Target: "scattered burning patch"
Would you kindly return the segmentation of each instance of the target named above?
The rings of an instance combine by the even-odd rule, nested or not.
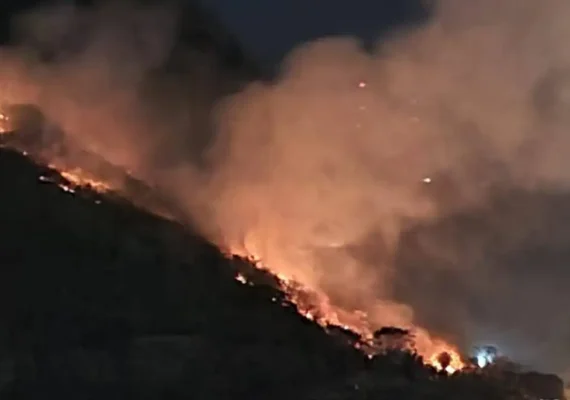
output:
[[[40,163],[49,163],[48,167],[58,172],[64,180],[59,179],[55,182],[53,177],[42,176],[39,180],[56,183],[65,191],[73,193],[80,187],[90,189],[99,193],[107,192],[112,190],[111,185],[99,179],[93,174],[78,167],[67,167],[65,160],[61,159],[47,149],[42,148],[42,117],[40,112],[33,107],[21,105],[9,106],[4,105],[0,110],[0,133],[4,136],[1,144],[14,149]]]
[[[46,174],[39,177],[39,181],[52,183],[57,185],[64,191],[68,193],[75,194],[78,189],[86,189],[94,191],[100,194],[112,191],[113,190],[111,186],[105,182],[99,181],[92,177],[87,173],[77,168],[67,171],[59,169],[54,165],[49,165],[49,168],[54,171],[55,176]]]
[[[66,171],[60,171],[60,174],[74,187],[84,187],[89,188],[99,193],[103,193],[111,191],[112,187],[108,184],[104,182],[96,180],[94,177],[78,168],[74,168],[74,169]]]

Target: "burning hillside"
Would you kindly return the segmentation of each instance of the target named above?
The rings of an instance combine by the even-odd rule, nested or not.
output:
[[[51,125],[40,110],[33,105],[19,104],[20,105],[5,106],[0,113],[0,146],[11,148],[56,171],[60,174],[59,185],[68,192],[72,192],[79,188],[88,188],[99,193],[109,193],[125,197],[140,207],[148,209],[157,214],[170,219],[175,219],[182,222],[186,220],[175,205],[151,187],[143,182],[123,167],[112,164],[99,155],[82,147],[81,144],[67,138],[59,127]],[[47,180],[53,178],[41,178]]]
[[[125,203],[116,203],[108,192],[96,193],[94,185],[84,187],[75,179],[67,180],[64,173],[31,165],[28,160],[0,148],[0,187],[12,186],[2,197],[0,234],[7,236],[3,243],[4,266],[16,262],[22,274],[33,274],[42,287],[3,292],[3,307],[19,304],[30,294],[34,328],[12,344],[11,358],[0,358],[0,364],[10,362],[18,367],[0,383],[0,394],[8,399],[36,390],[56,396],[62,393],[92,394],[97,386],[98,393],[146,393],[147,398],[164,398],[163,391],[191,394],[206,389],[205,399],[221,397],[215,388],[228,381],[227,396],[246,395],[276,398],[327,399],[333,395],[348,399],[370,396],[399,396],[406,399],[422,398],[423,394],[436,393],[442,399],[468,395],[475,399],[488,400],[490,393],[500,399],[544,398],[544,394],[559,393],[561,382],[554,377],[487,369],[446,375],[425,366],[424,362],[454,367],[454,354],[438,354],[437,359],[425,360],[401,349],[414,347],[411,332],[398,328],[385,328],[371,333],[364,314],[340,315],[322,296],[285,277],[272,275],[254,260],[225,258],[187,234],[179,226],[145,214]],[[166,294],[138,297],[136,286],[144,276],[152,287],[173,273]],[[92,265],[77,275],[70,260],[80,260],[80,248],[100,245],[104,247],[86,256]],[[116,246],[122,261],[110,279],[104,255]],[[275,382],[264,388],[248,385],[248,373],[274,380],[281,375],[285,386]],[[43,216],[38,232],[28,235],[19,221],[32,219],[36,213]],[[107,377],[98,378],[88,372],[76,357],[80,355],[87,362],[106,371]],[[29,260],[7,261],[25,238]],[[215,376],[203,366],[211,364],[219,348],[231,349],[216,366]],[[292,306],[308,318],[326,328],[330,335],[310,324],[303,324],[296,314],[286,312]],[[3,324],[15,333],[20,329],[17,315],[3,314]],[[133,304],[146,303],[145,322],[130,314]],[[208,263],[179,271],[164,264],[176,262]],[[44,268],[50,257],[59,256],[59,247],[70,259]],[[77,196],[58,196],[50,190],[50,182]],[[88,311],[95,307],[103,307],[106,301],[113,301],[113,315],[105,316],[109,311]],[[119,374],[125,367],[135,383],[134,388]],[[201,377],[186,389],[177,382],[188,381],[188,376]],[[169,348],[179,357],[172,362],[162,358]],[[202,368],[178,370],[171,364],[190,366],[197,362]],[[202,350],[202,356],[193,352],[197,334]],[[130,269],[135,276],[127,283],[120,277]],[[230,282],[234,279],[253,286],[245,289]],[[0,282],[12,287],[16,282],[6,276]],[[132,293],[118,301],[112,293]],[[126,345],[133,359],[123,360]],[[38,340],[34,351],[27,348],[33,340]],[[41,307],[33,299],[42,292]],[[124,265],[131,258],[138,261],[131,267]],[[236,296],[223,306],[224,296]],[[34,184],[33,176],[47,185]],[[34,259],[32,254],[41,254],[42,260]],[[240,340],[229,345],[222,340]],[[347,342],[363,351],[357,353]],[[41,245],[50,236],[54,241]],[[88,285],[83,274],[90,274]],[[123,389],[112,382],[123,382]],[[126,240],[124,246],[113,241]],[[350,327],[342,322],[353,321]],[[90,238],[80,239],[89,232]],[[62,299],[58,293],[67,293]]]
[[[451,371],[464,367],[460,354],[469,353],[473,345],[494,343],[516,360],[563,374],[568,358],[562,350],[569,324],[560,304],[566,304],[565,266],[569,238],[563,205],[569,182],[566,171],[568,58],[566,48],[568,4],[558,0],[523,5],[515,0],[482,1],[475,6],[466,0],[442,0],[430,21],[382,43],[370,52],[353,39],[323,39],[299,47],[286,59],[279,77],[271,81],[253,82],[229,96],[226,89],[239,86],[232,76],[205,53],[170,48],[177,13],[168,7],[102,7],[37,10],[18,21],[22,36],[20,45],[0,51],[0,87],[13,108],[2,121],[1,141],[60,171],[65,191],[75,191],[86,184],[110,197],[119,195],[142,208],[194,228],[228,255],[251,260],[259,272],[270,270],[275,285],[303,316],[328,330],[332,325],[357,338],[358,347],[373,358],[384,349],[382,329],[389,326],[413,334],[403,345],[413,347],[426,364]],[[238,281],[255,282],[236,271]]]
[[[303,282],[309,282],[305,277],[285,274],[278,271],[307,271],[307,268],[292,268],[280,262],[273,264],[273,269],[265,265],[261,257],[254,255],[259,246],[250,239],[240,248],[232,248],[225,250],[227,257],[241,257],[258,270],[268,274],[270,282],[248,277],[242,269],[236,272],[235,279],[244,284],[251,285],[268,284],[284,293],[282,304],[286,306],[291,305],[305,318],[316,323],[329,332],[335,334],[338,327],[353,338],[349,343],[371,359],[395,351],[403,351],[417,354],[422,362],[443,372],[450,374],[477,367],[477,363],[468,362],[465,355],[461,355],[457,348],[439,339],[431,337],[427,331],[417,327],[406,325],[396,328],[395,333],[382,326],[374,325],[366,311],[344,308],[334,303],[326,293]],[[92,190],[100,194],[111,193],[124,197],[134,203],[155,213],[160,213],[158,208],[153,209],[152,203],[144,203],[144,198],[160,197],[153,188],[138,184],[144,189],[137,191],[129,191],[135,181],[129,174],[121,168],[110,164],[96,155],[76,147],[71,147],[70,142],[60,139],[60,144],[52,139],[48,147],[41,145],[44,141],[38,125],[25,125],[30,131],[20,130],[21,125],[13,125],[11,116],[7,112],[1,119],[6,122],[2,137],[2,144],[49,166],[51,172],[40,176],[40,181],[55,183],[66,192],[71,193],[78,191]],[[175,209],[168,209],[168,204],[164,202],[162,212],[170,218],[175,218]]]
[[[89,189],[99,193],[113,192],[130,200],[135,204],[148,207],[150,212],[158,212],[147,203],[145,204],[138,196],[143,195],[148,197],[153,195],[151,188],[146,188],[147,193],[129,192],[125,181],[130,178],[127,173],[117,167],[109,168],[113,179],[108,182],[102,180],[106,176],[100,172],[105,170],[106,161],[100,159],[96,163],[84,161],[96,159],[98,157],[80,149],[67,147],[62,151],[63,142],[58,145],[52,140],[52,148],[44,148],[36,144],[42,142],[40,126],[33,126],[37,130],[28,132],[20,130],[21,124],[13,124],[10,114],[4,113],[2,120],[7,122],[4,131],[3,144],[33,158],[37,161],[46,163],[54,173],[40,176],[41,181],[55,183],[66,192],[73,193],[77,190]],[[366,313],[358,310],[345,310],[333,304],[326,294],[315,288],[308,287],[294,278],[278,273],[274,273],[253,255],[241,253],[236,249],[228,251],[228,256],[238,256],[246,259],[258,268],[274,275],[276,287],[284,292],[288,302],[294,304],[299,313],[308,319],[317,323],[324,328],[331,327],[340,327],[357,335],[359,339],[354,345],[370,356],[383,352],[387,350],[375,337],[375,329],[371,324]],[[440,340],[431,339],[427,333],[421,330],[414,333],[414,341],[406,350],[418,352],[427,363],[450,373],[462,369],[465,365],[456,349]],[[449,354],[452,358],[442,366],[440,360],[441,353]],[[239,271],[235,278],[239,281],[247,283],[247,279]],[[168,215],[175,215],[175,210],[165,210]],[[119,176],[124,176],[121,182],[116,181]],[[75,157],[77,153],[83,154],[82,158]],[[58,152],[51,150],[55,144]]]
[[[281,274],[275,274],[277,287],[285,293],[287,300],[294,304],[299,313],[308,319],[315,322],[324,328],[333,327],[338,327],[356,334],[359,339],[354,345],[370,357],[390,350],[394,350],[394,346],[386,346],[375,334],[380,331],[381,327],[374,328],[371,324],[366,313],[359,310],[345,310],[334,305],[325,293],[305,286],[292,278]],[[424,359],[427,364],[449,373],[462,370],[466,365],[457,349],[441,340],[433,339],[424,331],[415,329],[412,335],[412,341],[397,345],[395,349],[417,353]],[[243,257],[248,260],[259,269],[266,271],[271,274],[271,269],[265,266],[262,261],[250,255],[235,252],[231,254]],[[248,279],[239,272],[235,280],[248,284]],[[450,359],[442,363],[441,358],[443,354],[449,355]]]

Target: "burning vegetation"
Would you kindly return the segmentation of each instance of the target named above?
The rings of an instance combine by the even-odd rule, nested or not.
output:
[[[439,340],[427,339],[424,332],[419,333],[423,335],[421,343],[422,347],[418,348],[414,338],[414,334],[407,330],[396,330],[392,332],[382,328],[375,330],[364,311],[356,310],[346,310],[333,304],[325,293],[305,286],[296,280],[281,273],[274,273],[255,256],[234,251],[232,255],[245,257],[251,264],[275,277],[273,284],[285,294],[285,301],[293,305],[301,315],[328,330],[336,327],[354,334],[356,339],[352,344],[370,357],[396,349],[417,352],[427,364],[447,373],[457,372],[466,366],[459,353],[454,347]],[[49,151],[54,148],[62,149],[63,143],[58,144],[51,141],[49,147],[38,147],[37,143],[43,143],[44,121],[39,111],[31,107],[19,106],[5,109],[0,116],[4,136],[3,144],[16,149],[26,154],[30,154],[38,160],[46,162],[50,158],[48,166],[60,174],[60,178],[42,176],[41,180],[55,183],[67,192],[74,193],[79,189],[90,189],[99,193],[124,190],[122,185],[115,186],[97,177],[97,171],[86,171],[79,167],[70,165],[68,154],[78,149],[66,149],[66,153]],[[249,285],[255,284],[239,271],[235,277],[239,282]],[[33,115],[33,124],[25,118]]]
[[[138,206],[149,210],[165,218],[183,220],[175,205],[163,197],[155,190],[136,178],[125,168],[111,163],[99,155],[82,147],[81,143],[77,142],[66,136],[59,126],[52,124],[35,105],[18,104],[8,106],[4,105],[0,114],[0,146],[13,149],[25,155],[57,172],[56,176],[52,175],[40,177],[42,181],[54,182],[63,190],[69,193],[76,193],[76,191],[88,189],[101,194],[105,193],[126,198]]]
[[[50,127],[39,109],[30,105],[4,105],[0,112],[0,145],[12,148],[48,166],[59,173],[63,179],[58,179],[58,184],[63,190],[72,193],[79,188],[88,188],[99,193],[111,192],[113,188],[110,183],[103,182],[95,171],[89,172],[77,166],[69,166],[70,154],[63,149],[64,145],[63,133],[53,134],[55,127]],[[44,181],[52,181],[53,177],[43,177],[39,178]]]
[[[227,256],[234,259],[236,267],[235,280],[240,284],[252,287],[266,285],[277,288],[282,291],[284,297],[271,299],[286,307],[292,306],[304,317],[319,324],[326,332],[359,350],[373,363],[386,357],[396,360],[403,365],[422,365],[434,371],[433,379],[448,378],[458,384],[479,384],[478,380],[490,382],[508,389],[510,394],[503,398],[515,398],[524,392],[524,398],[533,399],[563,399],[564,384],[557,375],[526,372],[518,365],[502,355],[492,346],[477,347],[471,356],[460,354],[454,347],[443,342],[432,342],[431,352],[425,353],[418,352],[414,330],[395,327],[383,327],[372,332],[366,321],[366,315],[359,313],[348,315],[339,314],[328,302],[316,293],[309,291],[293,281],[282,276],[275,276],[256,259]],[[352,326],[343,325],[340,321],[352,320],[355,322]],[[358,384],[354,387],[359,390]]]
[[[504,256],[525,247],[519,231],[535,231],[525,214],[500,232],[493,217],[482,234],[458,252],[455,221],[450,224],[451,238],[434,244],[428,234],[417,238],[416,254],[411,255],[418,280],[395,293],[398,279],[404,280],[399,256],[410,228],[449,221],[459,211],[485,208],[500,187],[539,191],[547,187],[567,188],[566,157],[558,150],[567,148],[567,99],[559,88],[568,86],[568,73],[565,44],[568,9],[563,1],[547,0],[541,9],[506,0],[495,14],[495,2],[483,1],[481,6],[443,0],[433,22],[368,52],[352,39],[315,41],[292,52],[278,80],[254,83],[216,104],[216,135],[211,135],[209,123],[193,125],[199,113],[211,117],[214,101],[172,98],[173,85],[153,93],[157,67],[165,57],[162,40],[172,25],[168,11],[163,14],[108,11],[80,16],[93,21],[94,30],[82,55],[55,65],[24,66],[16,59],[15,75],[35,89],[20,97],[34,105],[14,102],[0,116],[0,141],[61,172],[57,184],[68,193],[87,187],[102,193],[123,195],[139,206],[183,223],[191,222],[206,237],[229,255],[246,259],[284,294],[274,301],[295,307],[300,314],[331,332],[340,330],[351,338],[351,343],[369,357],[404,348],[444,375],[495,364],[488,356],[471,362],[462,354],[474,340],[469,331],[482,317],[491,336],[502,330],[503,317],[485,320],[499,306],[518,307],[517,301],[486,301],[483,295],[492,274],[508,283],[520,274],[510,275]],[[447,295],[447,289],[432,289],[431,278],[437,274],[445,284],[460,282],[475,299],[457,293],[458,301],[430,302],[436,291]],[[508,325],[526,342],[527,317]],[[505,236],[505,251],[487,252],[486,241],[497,241]],[[234,279],[249,286],[263,285],[241,270]],[[139,45],[138,29],[153,37],[154,46]],[[481,270],[479,286],[463,278]],[[537,54],[536,48],[552,49],[552,58]],[[462,223],[469,230],[474,218],[468,215]],[[114,38],[127,25],[124,41]],[[431,257],[435,262],[423,271],[425,259]],[[186,139],[190,132],[209,137]],[[123,16],[133,14],[134,23]]]
[[[60,170],[54,165],[48,166],[55,171],[60,176],[56,177],[42,176],[39,179],[43,182],[47,182],[56,183],[63,191],[70,193],[76,193],[77,190],[81,190],[90,189],[100,194],[112,191],[112,188],[107,184],[92,178],[82,170],[77,168],[70,171]]]
[[[227,252],[229,258],[241,257],[245,263],[237,263],[243,267],[238,269],[235,276],[236,281],[247,286],[269,285],[280,290],[284,297],[272,299],[285,307],[292,306],[305,318],[316,323],[333,336],[340,333],[350,344],[371,359],[394,352],[402,352],[416,355],[418,361],[444,374],[450,375],[462,372],[471,372],[494,364],[496,354],[487,348],[479,351],[474,359],[469,360],[453,346],[441,340],[432,338],[427,332],[416,327],[405,328],[395,327],[375,327],[370,321],[366,312],[359,310],[348,310],[334,304],[324,292],[304,285],[295,279],[279,272],[274,272],[264,264],[260,258],[237,249]],[[1,121],[5,121],[3,145],[13,148],[42,162],[52,157],[49,167],[53,173],[41,176],[40,180],[57,184],[62,190],[73,194],[80,190],[91,190],[100,194],[115,192],[124,194],[128,197],[133,195],[124,192],[125,185],[100,180],[97,175],[101,175],[96,168],[92,171],[85,170],[76,165],[72,165],[78,158],[66,157],[79,149],[66,149],[66,152],[49,152],[55,147],[37,148],[36,143],[41,142],[41,133],[29,134],[25,141],[20,136],[20,131],[9,114],[2,114]],[[114,170],[111,176],[116,176],[119,170]],[[87,166],[100,165],[86,162]],[[254,268],[243,268],[244,264]]]
[[[102,193],[112,190],[111,186],[104,182],[96,180],[95,178],[90,176],[80,169],[76,168],[76,169],[65,171],[60,171],[62,177],[66,179],[72,185],[76,187],[86,187],[91,189],[97,192]]]
[[[15,351],[2,355],[3,369],[0,393],[8,399],[23,398],[14,394],[37,392],[34,379],[42,379],[42,393],[58,399],[63,392],[77,398],[92,395],[95,387],[100,399],[117,392],[117,374],[133,384],[134,398],[164,398],[165,391],[185,399],[203,389],[208,395],[204,398],[218,398],[215,390],[224,382],[230,393],[241,398],[279,398],[324,399],[399,398],[407,400],[427,398],[450,399],[456,398],[532,400],[559,397],[560,382],[555,376],[509,371],[494,362],[482,370],[465,371],[451,375],[426,365],[419,355],[401,349],[412,345],[413,332],[395,327],[386,327],[375,332],[374,338],[385,351],[367,356],[345,344],[361,341],[357,334],[341,327],[327,326],[328,335],[312,323],[304,323],[283,291],[277,290],[278,278],[242,259],[227,260],[203,241],[194,242],[181,227],[104,195],[95,197],[103,202],[97,206],[86,196],[66,196],[51,185],[36,184],[34,176],[52,176],[48,171],[13,151],[0,149],[0,178],[3,188],[9,188],[2,197],[3,206],[3,258],[21,246],[26,246],[26,257],[2,269],[3,297],[4,311],[23,306],[35,319],[31,330],[26,320],[21,327],[27,334],[14,336]],[[21,316],[5,313],[2,322],[11,329],[21,326]],[[244,290],[232,282],[231,268],[241,272],[241,282],[257,282]],[[20,223],[42,215],[42,222],[33,228]],[[202,252],[209,253],[187,266],[186,251],[191,258]],[[168,251],[173,243],[181,246],[176,257]],[[443,365],[450,361],[449,355],[441,354],[438,361]],[[32,361],[26,351],[26,344],[33,345]],[[29,275],[41,283],[28,287]],[[133,306],[145,311],[132,317]],[[177,328],[186,334],[164,334]],[[66,289],[65,298],[71,305],[61,300],[62,287]],[[161,287],[166,274],[171,284]],[[106,374],[93,376],[94,367]],[[493,351],[482,348],[490,360]],[[143,318],[144,325],[129,325]],[[60,262],[46,265],[54,256]],[[259,386],[261,378],[272,384]],[[215,370],[204,368],[215,362]],[[15,276],[25,278],[22,286]],[[147,332],[145,326],[152,326],[152,333]],[[47,310],[50,318],[41,318]]]
[[[285,301],[292,304],[301,315],[318,324],[326,330],[338,328],[353,334],[352,345],[371,357],[391,351],[407,351],[418,354],[424,362],[440,371],[450,374],[463,369],[468,365],[462,358],[457,349],[441,340],[433,340],[420,342],[424,346],[418,348],[413,330],[384,327],[374,330],[367,318],[366,313],[358,310],[350,312],[334,306],[325,294],[308,288],[292,279],[281,274],[273,275],[270,269],[266,268],[261,261],[251,256],[244,258],[258,269],[267,273],[275,278],[272,283],[285,293]],[[255,285],[254,281],[248,278],[242,271],[236,273],[235,279],[239,282],[246,285]]]

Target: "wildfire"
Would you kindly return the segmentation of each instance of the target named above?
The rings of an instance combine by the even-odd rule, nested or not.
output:
[[[43,182],[49,182],[57,184],[63,191],[74,194],[77,188],[89,188],[99,193],[104,193],[113,190],[111,186],[104,182],[97,180],[78,168],[71,169],[66,171],[59,168],[55,164],[50,164],[49,167],[57,172],[64,180],[64,182],[47,176],[40,176],[39,180]]]
[[[427,363],[433,366],[438,370],[442,370],[450,374],[465,368],[465,364],[462,360],[458,352],[452,347],[444,342],[440,342],[434,346],[434,347],[431,351],[432,355],[427,358]]]
[[[76,168],[71,170],[65,171],[60,171],[61,176],[71,183],[73,186],[80,187],[88,187],[100,193],[108,192],[112,189],[106,182],[99,181],[94,178],[90,176],[80,169]]]
[[[337,326],[354,333],[360,338],[361,342],[356,347],[371,357],[384,351],[374,337],[374,329],[371,324],[366,313],[362,311],[348,311],[334,305],[326,294],[307,287],[282,273],[274,273],[256,257],[246,254],[242,251],[229,252],[230,254],[246,258],[257,268],[273,275],[277,280],[279,287],[285,295],[288,301],[294,304],[299,314],[325,328],[332,326]],[[419,336],[413,345],[414,350],[425,360],[426,364],[431,365],[439,371],[444,371],[450,374],[465,368],[465,364],[456,348],[441,340],[431,338],[424,330],[418,329]],[[246,285],[254,285],[243,274],[239,273],[234,277],[240,283]]]
[[[287,273],[293,270],[276,266],[277,270],[271,270],[249,251],[232,249],[231,254],[249,258],[257,268],[267,271],[275,277],[279,287],[285,295],[288,302],[294,305],[300,314],[325,328],[332,326],[340,327],[357,335],[360,339],[357,347],[371,356],[384,350],[374,336],[376,328],[382,327],[373,326],[368,315],[364,312],[359,310],[345,309],[333,303],[327,294],[310,284],[305,280]],[[428,333],[418,328],[414,346],[415,350],[431,365],[440,370],[444,370],[450,374],[464,367],[458,352],[451,346],[441,341],[431,339]],[[95,176],[77,167],[70,168],[65,162],[58,162],[54,159],[49,167],[57,171],[64,180],[41,177],[41,180],[54,182],[63,190],[72,194],[79,188],[86,187],[103,194],[114,189],[109,184],[100,180]],[[12,130],[12,120],[7,114],[0,112],[0,133],[6,133]],[[252,285],[245,275],[237,274],[236,280],[245,285]],[[367,82],[361,81],[358,86],[363,89],[367,87]],[[422,182],[430,183],[432,178],[426,177]]]
[[[10,137],[7,141],[3,140],[2,145],[13,149],[27,156],[29,149],[33,155],[32,158],[37,162],[49,164],[49,168],[58,171],[61,176],[66,182],[57,182],[60,187],[65,191],[73,193],[77,187],[86,187],[100,193],[108,192],[112,189],[110,185],[98,179],[93,175],[80,168],[74,167],[70,168],[56,156],[47,152],[43,154],[44,148],[30,150],[27,146],[16,139],[23,133],[17,131],[17,127],[13,125],[14,115],[9,111],[5,111],[3,107],[4,111],[0,111],[0,133]],[[45,176],[39,179],[43,181],[53,181]],[[39,142],[41,138],[39,132],[36,136]]]

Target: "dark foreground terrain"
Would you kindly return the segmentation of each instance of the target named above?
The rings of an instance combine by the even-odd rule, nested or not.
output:
[[[139,210],[117,197],[99,195],[86,189],[66,192],[53,182],[62,179],[57,173],[39,166],[17,152],[0,148],[0,399],[311,399],[517,399],[561,396],[561,382],[555,377],[548,378],[554,383],[540,393],[527,388],[524,395],[520,376],[496,371],[462,373],[449,377],[438,374],[412,355],[401,353],[369,359],[346,343],[340,336],[328,335],[321,328],[299,316],[293,307],[281,306],[283,295],[269,285],[245,286],[234,279],[237,269],[255,275],[247,262],[225,259],[217,249],[182,227]]]

